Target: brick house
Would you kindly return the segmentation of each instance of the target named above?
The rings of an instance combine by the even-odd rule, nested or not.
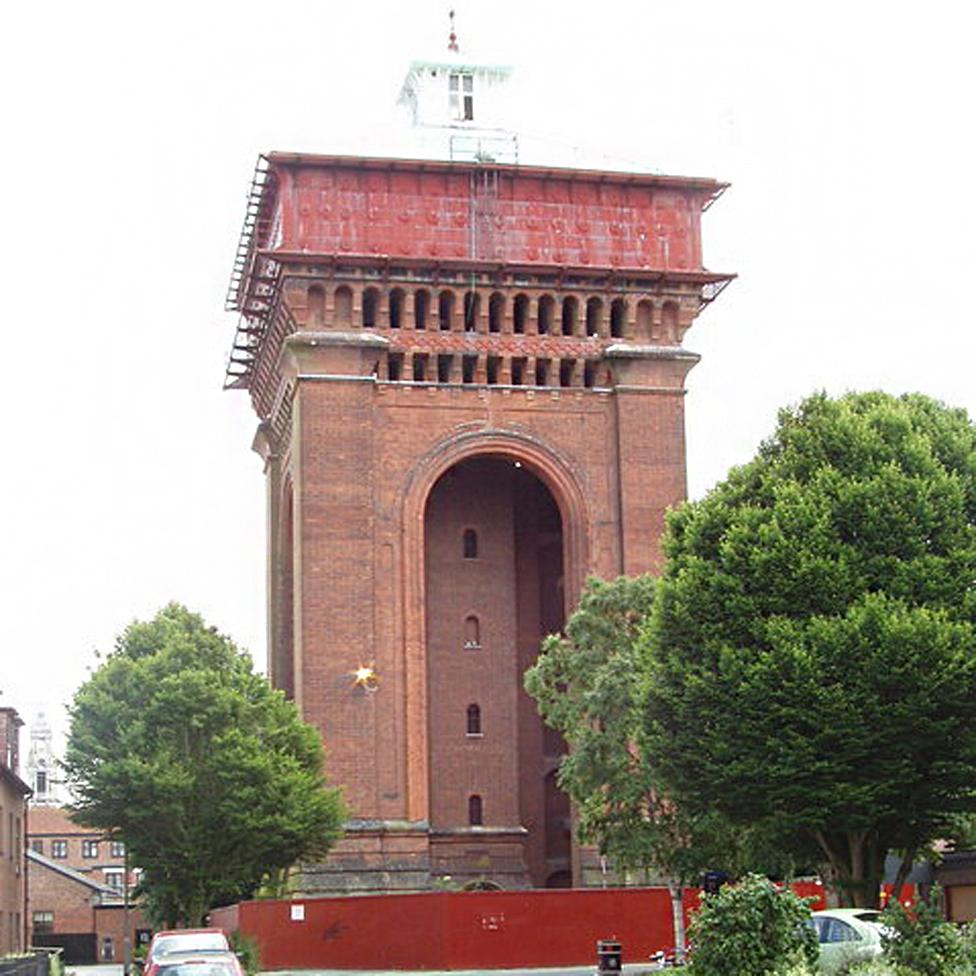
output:
[[[66,962],[76,964],[122,961],[124,948],[125,910],[123,894],[119,889],[100,882],[95,871],[86,873],[75,869],[62,860],[55,860],[29,849],[27,855],[33,946],[62,946]],[[137,945],[143,924],[138,909],[131,907],[129,911],[129,934],[133,945]]]
[[[29,787],[19,776],[19,730],[23,723],[15,709],[3,706],[0,710],[0,956],[23,951],[27,943],[26,937],[27,889],[24,850],[24,838],[27,827]]]
[[[28,885],[31,914],[32,943],[40,945],[65,944],[67,952],[76,962],[121,959],[123,947],[124,883],[126,865],[124,843],[106,837],[102,832],[77,825],[64,808],[50,806],[31,807],[28,834]],[[141,919],[134,909],[130,915],[130,937],[135,940],[137,930],[143,928]],[[139,877],[134,870],[129,877],[130,890]],[[65,941],[64,936],[71,936],[74,941]]]

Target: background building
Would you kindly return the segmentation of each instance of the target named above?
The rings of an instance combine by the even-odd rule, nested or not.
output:
[[[445,882],[471,886],[556,887],[585,882],[585,861],[571,843],[569,805],[554,780],[563,744],[544,728],[521,682],[545,634],[560,629],[588,574],[610,577],[656,569],[664,512],[685,497],[684,378],[698,357],[681,344],[688,327],[730,279],[703,266],[699,216],[725,188],[711,179],[519,166],[505,160],[515,142],[481,122],[482,89],[490,85],[495,106],[506,71],[469,65],[454,50],[446,61],[415,62],[403,90],[417,122],[445,137],[444,161],[272,154],[259,160],[227,304],[242,312],[226,384],[248,390],[261,422],[255,444],[266,464],[269,507],[269,671],[323,734],[332,779],[343,786],[355,819],[326,865],[307,866],[298,885],[305,891],[418,889]]]
[[[27,799],[31,790],[19,776],[19,730],[23,723],[15,709],[8,707],[0,707],[0,955],[19,952],[25,948],[27,899],[24,842],[27,820]]]

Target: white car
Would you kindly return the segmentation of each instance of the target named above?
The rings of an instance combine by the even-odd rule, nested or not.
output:
[[[818,938],[821,970],[826,974],[835,973],[848,963],[878,957],[883,951],[882,935],[885,929],[880,920],[882,912],[865,908],[839,908],[812,912],[812,923]]]

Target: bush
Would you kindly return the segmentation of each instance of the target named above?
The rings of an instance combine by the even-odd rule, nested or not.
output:
[[[938,894],[936,891],[928,901],[920,900],[911,913],[896,901],[885,910],[882,920],[888,931],[883,937],[885,959],[920,976],[945,976],[964,971],[966,948],[964,938],[959,929],[945,919],[940,907]]]
[[[256,976],[260,971],[260,952],[257,940],[254,937],[235,931],[230,934],[230,940],[232,949],[238,957],[245,972],[246,976]]]
[[[779,889],[764,877],[749,874],[738,884],[725,886],[716,894],[703,896],[701,907],[692,920],[689,930],[689,938],[693,948],[689,970],[692,976],[764,976],[770,974],[799,976],[816,968],[818,953],[816,937],[809,923],[810,911],[807,902],[788,889]]]

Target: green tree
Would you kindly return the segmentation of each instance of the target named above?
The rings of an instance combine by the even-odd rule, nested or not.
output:
[[[767,825],[803,859],[815,854],[846,904],[876,904],[885,854],[898,849],[908,862],[934,838],[948,832],[960,813],[976,809],[976,431],[963,413],[916,394],[899,398],[873,393],[832,399],[819,394],[780,414],[778,428],[752,462],[734,471],[702,501],[684,506],[669,517],[665,546],[668,558],[650,630],[645,724],[647,757],[684,807],[692,811],[719,810],[740,824]]]
[[[602,581],[591,577],[565,627],[565,636],[549,635],[534,666],[525,673],[525,685],[548,725],[561,733],[569,746],[558,771],[558,783],[575,804],[579,840],[596,846],[621,872],[654,873],[665,877],[672,892],[676,940],[680,952],[683,945],[682,885],[697,882],[703,869],[720,869],[736,874],[746,863],[769,861],[761,855],[754,833],[734,828],[718,812],[707,810],[687,814],[671,800],[645,759],[640,740],[643,665],[639,637],[654,604],[655,580],[649,576]]]
[[[75,798],[73,814],[81,824],[106,830],[126,843],[131,863],[143,869],[142,886],[150,912],[157,921],[169,924],[198,924],[208,908],[250,896],[262,882],[301,859],[322,856],[340,835],[344,812],[338,791],[324,785],[322,747],[316,730],[301,721],[295,707],[253,670],[249,656],[182,606],[170,604],[149,622],[132,623],[117,641],[115,649],[74,695],[65,765]]]

